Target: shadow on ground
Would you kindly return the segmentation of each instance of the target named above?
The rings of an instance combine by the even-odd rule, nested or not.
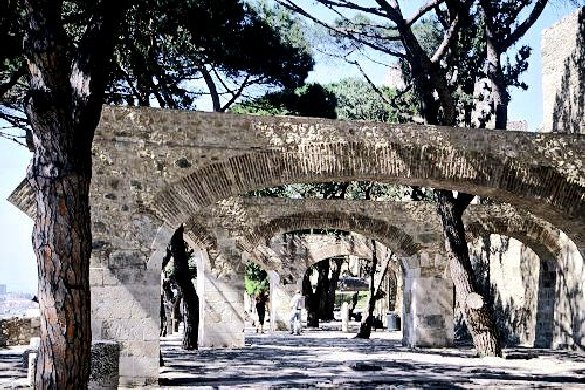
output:
[[[398,340],[386,339],[361,340],[338,337],[329,337],[322,334],[307,332],[298,338],[284,333],[266,335],[247,335],[245,348],[225,350],[181,351],[178,339],[169,338],[162,341],[162,348],[166,366],[161,368],[160,386],[246,386],[268,388],[305,387],[349,387],[370,388],[382,386],[425,388],[512,387],[520,388],[537,387],[558,387],[585,388],[585,355],[579,353],[528,349],[506,350],[509,359],[475,358],[473,349],[411,350],[402,346]]]

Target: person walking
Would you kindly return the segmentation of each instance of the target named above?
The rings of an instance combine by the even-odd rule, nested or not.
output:
[[[258,317],[258,325],[257,323],[256,333],[261,332],[259,333],[264,333],[263,325],[264,326],[266,310],[266,306],[268,299],[266,295],[264,290],[261,290],[256,298],[256,309]]]
[[[296,290],[295,294],[291,300],[291,312],[289,324],[290,326],[290,333],[299,335],[301,330],[301,319],[302,299],[301,290]],[[298,329],[295,329],[295,321],[298,320]]]

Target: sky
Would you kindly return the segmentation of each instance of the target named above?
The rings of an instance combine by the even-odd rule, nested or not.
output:
[[[12,191],[24,177],[31,155],[25,148],[13,142],[0,138],[0,284],[6,284],[8,291],[22,291],[36,294],[37,284],[36,262],[31,244],[32,221],[24,214],[6,200]],[[542,119],[542,103],[540,65],[540,32],[572,12],[575,7],[565,2],[553,2],[547,8],[540,19],[519,44],[527,44],[533,48],[529,68],[522,78],[529,86],[529,91],[512,90],[512,99],[509,111],[509,120],[528,120],[529,130],[534,130],[540,126]],[[352,66],[317,55],[317,63],[314,70],[309,76],[308,82],[330,83],[348,77],[360,77],[359,71]],[[365,65],[366,71],[371,75],[374,82],[381,83],[385,75],[384,70],[372,65]],[[406,0],[401,3],[409,4],[403,8],[406,15],[419,1]],[[209,109],[210,104],[206,102],[200,105],[201,110]],[[309,0],[302,0],[301,4],[310,4]]]

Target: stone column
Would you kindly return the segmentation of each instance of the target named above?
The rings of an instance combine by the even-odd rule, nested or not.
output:
[[[119,366],[120,386],[141,386],[156,385],[158,380],[160,345],[160,310],[161,264],[172,230],[163,228],[156,230],[154,222],[145,217],[137,225],[145,231],[141,238],[143,243],[148,237],[154,237],[150,245],[141,245],[140,240],[133,241],[129,238],[123,242],[114,232],[110,232],[111,241],[107,242],[95,241],[89,268],[92,306],[92,339],[115,340],[121,346]],[[97,218],[93,216],[95,233],[94,241],[100,238],[100,230],[95,225]]]
[[[290,313],[290,302],[295,293],[295,290],[300,287],[296,284],[286,284],[282,283],[280,276],[276,271],[269,271],[270,281],[270,286],[271,328],[272,331],[286,331],[288,328]]]
[[[200,321],[199,326],[199,346],[211,348],[230,347],[244,347],[244,273],[245,267],[218,272],[212,265],[207,250],[200,250],[193,253],[197,261],[197,291],[199,298]]]
[[[404,280],[403,321],[403,344],[412,347],[446,347],[452,345],[454,336],[453,325],[453,283],[449,278],[445,278],[434,269],[417,268],[408,270]]]
[[[538,298],[536,316],[534,347],[541,348],[552,348],[554,334],[555,318],[555,307],[556,279],[557,267],[555,259],[540,259],[540,266],[538,288]]]

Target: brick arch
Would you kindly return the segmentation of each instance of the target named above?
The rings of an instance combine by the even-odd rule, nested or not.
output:
[[[542,218],[555,224],[565,231],[581,236],[585,235],[585,188],[551,166],[529,165],[511,157],[455,149],[451,147],[435,147],[390,143],[382,144],[353,142],[349,143],[300,144],[296,149],[286,148],[238,155],[200,167],[167,187],[154,197],[153,208],[163,219],[176,222],[187,217],[189,211],[208,206],[215,201],[256,189],[299,182],[367,180],[450,189],[496,198],[528,210]]]
[[[323,229],[328,228],[352,231],[373,238],[399,254],[409,256],[415,255],[421,247],[414,239],[399,228],[394,226],[388,222],[368,217],[364,215],[356,214],[328,213],[308,212],[306,213],[289,215],[271,220],[253,227],[247,234],[247,240],[253,243],[259,244],[267,237],[271,237],[280,234],[291,231],[315,228]]]

